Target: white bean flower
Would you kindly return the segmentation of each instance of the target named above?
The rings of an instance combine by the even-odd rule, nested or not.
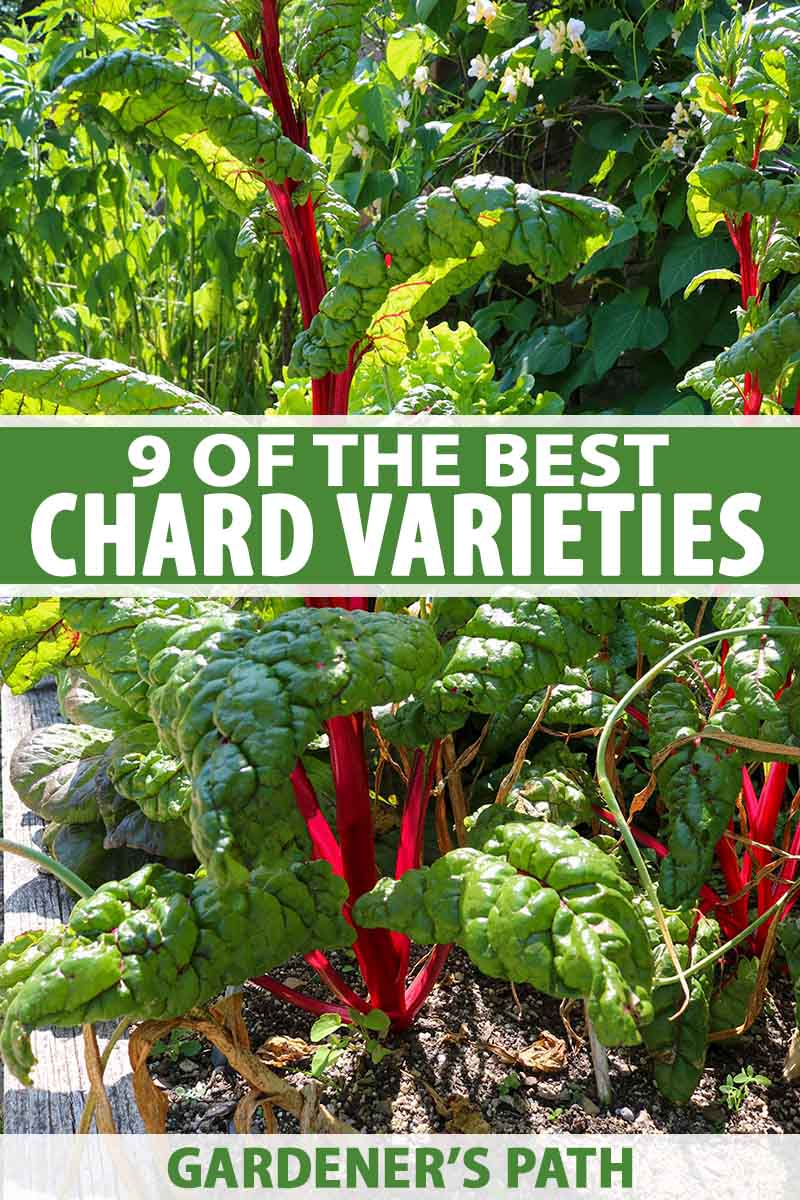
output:
[[[587,30],[587,23],[577,17],[570,17],[566,24],[566,36],[570,38],[570,44],[573,54],[583,54],[587,53],[587,48],[583,43],[583,36]]]
[[[517,76],[519,83],[528,87],[532,87],[534,84],[534,79],[529,66],[527,64],[519,67],[517,71]]]
[[[679,99],[674,109],[670,120],[672,125],[675,126],[688,122],[689,118],[689,112]]]
[[[517,100],[519,83],[516,73],[511,68],[507,68],[501,80],[499,88],[499,94],[503,95],[512,103]]]
[[[548,51],[554,55],[559,55],[565,46],[566,38],[566,25],[562,22],[556,22],[540,30],[540,44],[543,49]]]
[[[421,94],[425,94],[430,86],[430,69],[425,65],[421,65],[416,68],[413,78],[413,87]]]
[[[355,134],[351,133],[347,134],[347,140],[353,156],[365,162],[369,153],[368,143],[369,139],[369,131],[365,125],[357,126]]]
[[[681,159],[685,158],[685,138],[681,136],[677,130],[669,133],[661,144],[661,149],[676,156]]]
[[[396,99],[401,108],[406,109],[411,105],[411,93],[407,90],[403,90]]]
[[[469,68],[467,74],[477,80],[485,80],[490,77],[491,69],[489,61],[482,55],[477,55],[471,59]]]
[[[467,7],[467,17],[468,23],[475,24],[485,24],[488,28],[496,18],[498,14],[497,4],[492,0],[469,0]]]
[[[400,134],[404,133],[410,126],[410,122],[405,116],[397,116],[396,123],[397,129]]]
[[[588,57],[585,45],[582,39],[586,28],[585,22],[578,18],[571,18],[566,22],[558,21],[546,26],[539,28],[540,42],[541,47],[555,56],[560,54],[568,48],[570,52],[583,57]]]

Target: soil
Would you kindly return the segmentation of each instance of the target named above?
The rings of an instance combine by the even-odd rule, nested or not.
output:
[[[509,984],[479,975],[461,952],[453,951],[444,974],[411,1031],[386,1039],[390,1052],[377,1066],[364,1051],[348,1050],[329,1073],[323,1097],[327,1106],[362,1133],[432,1133],[451,1132],[610,1134],[800,1133],[798,1086],[783,1082],[781,1068],[795,1024],[794,998],[787,980],[776,980],[759,1019],[745,1037],[711,1046],[705,1072],[691,1102],[681,1109],[665,1101],[655,1088],[646,1052],[638,1049],[609,1051],[613,1101],[607,1109],[599,1106],[580,1004],[567,1015],[576,1038],[563,1022],[559,1003],[523,985],[514,992]],[[154,1078],[169,1091],[171,1103],[168,1130],[178,1132],[230,1132],[233,1110],[247,1086],[207,1048],[193,1054],[150,1058]],[[246,986],[244,1012],[254,1048],[276,1034],[307,1040],[314,1017],[282,1002],[260,988]],[[564,1041],[566,1052],[562,1068],[543,1074],[507,1060],[539,1039],[544,1031]],[[720,1089],[727,1077],[750,1065],[773,1082],[747,1088],[739,1109],[731,1112]],[[325,990],[304,960],[292,960],[277,976],[323,998]],[[286,1077],[298,1087],[308,1081],[309,1059],[286,1069]],[[291,1116],[276,1111],[280,1130],[297,1131]],[[357,984],[354,965],[343,958],[336,965]],[[264,1128],[257,1116],[252,1129]]]

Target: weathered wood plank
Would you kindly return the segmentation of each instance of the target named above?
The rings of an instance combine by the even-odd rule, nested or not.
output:
[[[83,1057],[83,1042],[79,1032],[70,1029],[34,1034],[34,1050],[39,1063],[34,1070],[34,1088],[25,1088],[6,1071],[4,1079],[4,1115],[6,1133],[75,1133],[89,1088]],[[2,705],[2,781],[4,836],[29,845],[44,822],[24,808],[9,782],[10,757],[19,740],[34,728],[60,720],[53,687],[45,684],[18,698],[3,688]],[[65,888],[26,859],[7,854],[3,866],[4,939],[9,940],[28,929],[45,927],[66,920],[74,901]],[[133,1097],[126,1039],[122,1039],[111,1055],[105,1078],[119,1132],[144,1132]],[[112,1027],[98,1025],[98,1037],[101,1049]]]

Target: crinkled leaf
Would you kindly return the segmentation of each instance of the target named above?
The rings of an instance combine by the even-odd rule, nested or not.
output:
[[[104,838],[105,850],[129,849],[141,851],[150,856],[190,865],[194,862],[191,835],[187,822],[180,818],[163,821],[150,820],[143,812],[138,810],[127,814]]]
[[[432,867],[409,871],[399,880],[382,879],[373,891],[360,898],[353,911],[356,921],[367,928],[384,927],[405,933],[421,943],[457,943],[485,975],[529,983],[550,996],[585,997],[599,1038],[608,1045],[637,1043],[640,1026],[651,1017],[650,995],[652,960],[647,935],[633,902],[633,890],[622,877],[614,860],[572,830],[542,822],[522,822],[493,805],[471,831],[471,846],[442,856]]]
[[[741,783],[740,762],[727,748],[713,741],[692,741],[675,749],[657,771],[658,793],[667,810],[669,856],[662,863],[659,886],[664,904],[677,908],[693,900],[710,870],[716,845],[732,817]],[[661,754],[674,742],[701,731],[705,724],[690,689],[682,683],[670,682],[661,687],[652,699],[649,708],[650,746],[652,755]]]
[[[59,707],[66,720],[75,725],[91,725],[101,729],[107,729],[116,734],[140,724],[142,719],[132,710],[120,703],[114,703],[103,693],[97,680],[91,680],[81,671],[72,668],[59,671],[57,681]]]
[[[767,392],[771,391],[791,360],[800,353],[800,308],[781,314],[777,312],[760,328],[744,336],[719,355],[715,361],[715,373],[721,379],[740,377],[746,373],[757,374],[762,388]]]
[[[759,971],[759,959],[755,957],[743,957],[738,960],[735,972],[712,998],[710,1012],[710,1032],[717,1033],[737,1028],[745,1022],[754,992]]]
[[[0,413],[19,415],[120,415],[169,413],[206,405],[200,397],[184,390],[158,376],[145,374],[137,369],[108,359],[91,359],[77,353],[65,352],[40,361],[0,359]]]
[[[703,197],[709,214],[717,212],[737,217],[747,213],[753,216],[765,216],[796,224],[800,195],[800,185],[788,183],[778,179],[765,177],[761,172],[741,163],[730,161],[721,161],[698,167],[689,175],[690,195],[697,193]],[[695,230],[702,236],[696,225]]]
[[[320,87],[337,87],[349,78],[355,65],[361,41],[362,20],[369,6],[366,0],[301,0],[292,7],[300,20],[295,36],[298,49],[295,66],[298,76],[305,82],[316,78]]]
[[[34,1063],[29,1033],[41,1027],[68,1027],[131,1015],[145,1020],[180,1016],[225,988],[262,972],[296,954],[351,945],[354,934],[340,912],[348,889],[324,862],[313,862],[255,871],[238,887],[220,887],[210,879],[181,875],[152,863],[123,881],[106,884],[89,899],[78,901],[57,944],[13,992],[0,1035],[0,1050],[7,1068],[26,1084]]]
[[[659,978],[674,976],[674,965],[665,945],[661,942],[658,928],[651,919],[648,924],[654,949],[655,971],[655,985],[652,997],[655,1013],[653,1021],[642,1030],[643,1041],[654,1058],[654,1075],[656,1084],[663,1095],[674,1104],[686,1104],[690,1099],[704,1071],[710,1024],[710,997],[713,986],[713,965],[691,977],[689,981],[690,1000],[680,1016],[675,1017],[683,1002],[683,993],[680,983],[659,984]],[[693,914],[672,914],[669,923],[670,931],[682,969],[686,969],[717,948],[720,928],[715,921],[702,917],[693,932]]]
[[[71,870],[92,887],[97,887],[111,880],[122,878],[143,866],[147,860],[147,856],[143,851],[126,848],[110,850],[106,847],[106,825],[101,821],[65,824],[53,822],[46,826],[42,840],[44,849],[59,862]]]
[[[169,13],[191,38],[213,45],[230,38],[232,34],[257,24],[259,15],[258,6],[249,0],[178,0],[167,0],[166,7]]]
[[[730,643],[724,666],[725,677],[743,708],[759,719],[778,715],[776,693],[786,684],[787,676],[800,650],[799,639],[785,635],[771,638],[769,634],[754,634],[734,638]],[[718,600],[713,607],[714,624],[720,629],[754,625],[792,626],[798,622],[790,610],[780,599],[764,597],[726,597]]]
[[[626,623],[635,634],[641,653],[654,663],[658,661],[674,649],[692,639],[693,632],[682,617],[683,601],[674,599],[638,599],[632,600],[622,600],[622,608]],[[677,660],[671,667],[672,672],[695,682],[703,680],[714,691],[719,684],[719,665],[715,657],[706,646],[696,648],[691,654]]]
[[[263,193],[267,181],[280,184],[292,179],[303,185],[295,194],[295,203],[323,188],[325,180],[319,163],[284,136],[268,111],[250,106],[218,80],[167,60],[125,49],[98,60],[80,74],[69,76],[56,95],[58,120],[70,113],[98,122],[112,137],[126,144],[153,146],[180,158],[226,207],[245,217]]]
[[[560,825],[573,826],[592,820],[592,803],[599,801],[599,793],[593,780],[587,771],[572,766],[554,766],[544,762],[526,760],[514,785],[506,796],[505,807],[516,813]],[[472,803],[494,803],[499,787],[513,764],[509,763],[479,779],[472,793]]]
[[[440,678],[408,704],[401,705],[396,714],[382,716],[381,725],[386,736],[399,744],[420,745],[459,726],[469,712],[489,714],[501,711],[521,696],[528,697],[560,679],[566,666],[579,664],[597,652],[600,638],[614,627],[616,602],[594,599],[515,600],[502,598],[480,605],[464,626],[464,635],[447,644],[449,655]]]
[[[120,735],[109,748],[108,761],[108,775],[117,792],[139,808],[143,815],[154,822],[168,822],[188,816],[191,800],[191,781],[180,760],[166,753],[160,745],[153,725],[148,723]]]
[[[400,700],[426,684],[439,668],[442,652],[428,623],[398,614],[304,608],[288,612],[259,629],[250,617],[235,614],[192,622],[179,618],[156,618],[138,627],[132,640],[150,687],[149,706],[164,748],[179,755],[193,779],[191,822],[196,853],[215,879],[232,881],[244,877],[253,865],[307,856],[309,840],[288,779],[294,766],[325,720]]]
[[[18,598],[0,604],[0,680],[16,693],[24,692],[59,667],[74,654],[77,646],[77,636],[62,622],[60,603],[57,599]]]
[[[10,765],[10,782],[28,808],[47,820],[65,823],[83,823],[97,820],[99,816],[98,774],[103,757],[113,737],[112,732],[94,727],[57,724],[36,729],[23,738],[14,750]]]
[[[552,192],[542,192],[501,177],[485,175],[464,178],[407,204],[376,231],[376,240],[353,254],[341,267],[337,282],[322,300],[318,314],[294,344],[291,369],[296,375],[316,377],[346,368],[351,345],[367,337],[374,346],[386,345],[395,358],[410,341],[415,328],[451,296],[504,262],[529,266],[543,282],[558,282],[608,242],[621,217],[617,209],[588,198]],[[394,302],[383,308],[391,294]]]

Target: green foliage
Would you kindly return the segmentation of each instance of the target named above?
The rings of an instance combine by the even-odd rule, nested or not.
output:
[[[378,1008],[365,1013],[348,1008],[349,1024],[338,1014],[324,1014],[315,1021],[309,1033],[310,1041],[319,1046],[312,1057],[310,1073],[313,1078],[329,1082],[328,1071],[349,1051],[365,1054],[374,1065],[378,1065],[391,1051],[382,1043],[390,1029],[390,1018]]]
[[[373,892],[359,900],[353,914],[367,928],[384,925],[408,934],[420,943],[458,943],[484,974],[530,984],[549,995],[565,997],[585,996],[599,1038],[610,1046],[638,1042],[640,1025],[649,1021],[652,962],[646,934],[632,901],[632,890],[611,858],[573,831],[541,821],[523,823],[497,808],[486,810],[470,832],[470,847],[447,853],[430,868],[408,872],[399,880],[383,879]]]
[[[283,183],[289,178],[305,186],[295,194],[300,203],[310,194],[318,195],[323,183],[319,164],[281,133],[268,111],[247,104],[219,81],[163,59],[133,51],[120,51],[94,62],[85,71],[68,77],[54,97],[56,120],[92,121],[124,145],[149,145],[180,158],[223,206],[244,217],[263,194],[264,182]]]
[[[796,1016],[797,1028],[800,1029],[800,923],[796,920],[784,920],[779,927],[779,937],[794,988],[796,1003]]]
[[[772,1081],[768,1077],[756,1072],[753,1066],[749,1064],[734,1075],[728,1074],[725,1083],[720,1086],[720,1092],[726,1105],[731,1112],[739,1112],[749,1095],[752,1087],[769,1087]]]
[[[682,1104],[688,1102],[704,1070],[710,1023],[710,998],[713,985],[713,966],[694,975],[689,982],[690,997],[682,1013],[675,1017],[682,1004],[683,995],[679,983],[659,984],[659,978],[673,975],[673,964],[652,923],[649,923],[655,942],[655,984],[653,995],[654,1019],[643,1031],[644,1042],[654,1059],[654,1075],[660,1091],[672,1102]],[[716,922],[702,918],[692,936],[692,921],[677,914],[670,919],[670,930],[680,964],[685,969],[697,962],[714,948],[718,941],[719,930]]]
[[[148,141],[141,150],[112,143],[93,118],[56,126],[53,120],[53,94],[71,71],[80,73],[96,56],[145,51],[165,57],[179,70],[195,59],[203,70],[217,71],[221,61],[182,38],[170,21],[132,16],[121,26],[80,16],[73,7],[50,2],[45,17],[3,29],[0,78],[0,356],[38,360],[67,352],[129,365],[133,360],[145,374],[171,378],[220,407],[262,412],[269,398],[268,386],[281,355],[281,310],[287,300],[280,279],[280,254],[273,239],[244,262],[233,253],[241,217],[224,212],[209,187],[200,188],[189,168]]]
[[[759,970],[759,959],[755,957],[743,957],[738,960],[735,972],[712,998],[710,1012],[710,1031],[715,1034],[736,1029],[745,1022],[753,997]]]
[[[526,697],[559,680],[565,667],[583,662],[598,650],[600,637],[613,627],[614,604],[602,600],[562,599],[548,601],[499,599],[480,605],[464,625],[462,635],[448,643],[448,654],[439,678],[417,693],[414,699],[381,719],[381,725],[388,737],[404,745],[426,743],[450,729],[460,727],[469,711],[490,715],[502,711],[520,695]]]
[[[695,234],[704,239],[724,221],[739,259],[740,309],[738,313],[738,340],[713,361],[687,375],[683,383],[710,401],[715,412],[780,412],[784,404],[797,398],[791,392],[793,370],[800,344],[797,328],[795,290],[790,289],[772,313],[769,284],[800,269],[797,216],[798,186],[782,169],[781,156],[797,122],[798,100],[797,78],[800,17],[797,7],[787,7],[773,13],[766,4],[744,17],[738,16],[698,45],[696,60],[699,69],[686,91],[703,113],[702,132],[705,148],[688,178],[687,207]]]
[[[615,208],[581,196],[538,191],[499,176],[468,176],[410,203],[377,229],[374,239],[341,265],[335,286],[326,295],[308,330],[299,335],[293,350],[292,371],[315,378],[346,368],[349,348],[365,339],[370,349],[387,362],[400,361],[412,344],[416,327],[452,297],[504,263],[530,266],[544,282],[559,282],[609,241],[620,215]]]
[[[0,1038],[0,1049],[7,1067],[23,1082],[29,1082],[33,1059],[29,1034],[42,1026],[67,1026],[117,1018],[129,1013],[157,1019],[180,1015],[217,994],[226,984],[239,982],[295,954],[321,947],[349,946],[354,934],[340,913],[347,886],[321,862],[255,870],[238,888],[221,888],[206,878],[181,875],[152,863],[123,881],[105,884],[90,899],[79,901],[53,947],[20,978],[23,958],[16,958],[14,982],[4,990],[5,1018]]]
[[[4,415],[77,415],[117,415],[174,413],[178,415],[214,412],[200,397],[184,391],[158,376],[150,376],[132,367],[108,360],[93,360],[74,353],[64,353],[39,362],[0,359],[0,412]]]
[[[495,13],[420,2],[402,13],[361,3],[168,2],[166,11],[101,5],[85,17],[50,0],[35,20],[13,28],[0,56],[0,350],[0,410],[7,413],[260,412],[357,411],[389,414],[551,414],[565,411],[780,413],[794,404],[800,357],[794,276],[800,269],[793,149],[800,91],[798,10],[763,6],[745,23],[724,3],[555,5],[532,23],[524,5],[504,0]],[[291,956],[355,944],[371,1011],[320,1019],[315,1073],[358,1044],[378,1062],[387,1025],[413,1018],[411,1009],[377,1001],[369,947],[396,988],[408,966],[403,936],[462,947],[483,972],[586,1002],[599,1037],[611,1046],[646,1041],[664,1095],[686,1102],[703,1070],[709,1032],[739,1024],[751,997],[762,933],[751,930],[735,970],[711,914],[740,930],[751,920],[752,899],[723,893],[714,854],[741,883],[745,852],[724,838],[757,763],[780,764],[800,738],[799,642],[777,632],[796,621],[794,601],[721,599],[710,613],[682,599],[384,601],[378,611],[193,600],[15,600],[0,607],[0,676],[17,692],[56,672],[65,724],[34,733],[14,754],[13,782],[45,824],[44,848],[92,884],[115,878],[77,906],[65,928],[26,936],[0,951],[1,1052],[13,1073],[30,1079],[32,1029],[112,1018],[176,1016]],[[612,741],[616,789],[648,851],[682,969],[691,970],[711,952],[723,958],[690,974],[688,1006],[663,935],[624,853],[609,836],[595,775],[597,732],[634,680],[708,624],[770,627],[680,658],[629,706]],[[352,797],[399,809],[401,831],[381,835],[380,861],[406,864],[374,887],[372,814]],[[423,817],[434,786],[439,843],[449,792],[455,829],[469,844],[441,855]],[[759,837],[793,839],[791,813]],[[793,925],[784,921],[783,950],[794,964]],[[365,850],[353,880],[353,840]]]
[[[192,775],[193,797],[190,817],[196,854],[215,880],[231,883],[244,879],[251,868],[283,858],[296,859],[308,855],[307,835],[289,783],[294,764],[327,719],[398,701],[425,684],[439,666],[440,649],[428,625],[402,615],[299,609],[274,619],[261,632],[246,615],[186,623],[159,617],[138,626],[133,645],[150,687],[149,709],[164,745],[179,756]]]

